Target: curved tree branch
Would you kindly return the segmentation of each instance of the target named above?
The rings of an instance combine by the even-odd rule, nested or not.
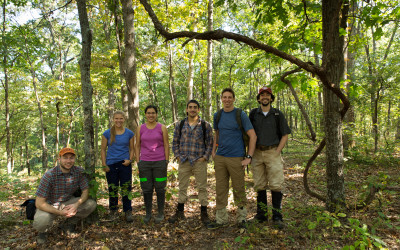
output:
[[[296,68],[296,69],[283,73],[283,74],[280,78],[280,80],[286,84],[289,88],[296,101],[299,108],[305,120],[310,132],[311,136],[311,138],[310,139],[315,142],[316,140],[316,134],[313,129],[310,119],[304,108],[304,107],[301,103],[299,98],[294,89],[292,84],[291,83],[286,77],[294,73],[300,72],[302,71],[301,68]]]

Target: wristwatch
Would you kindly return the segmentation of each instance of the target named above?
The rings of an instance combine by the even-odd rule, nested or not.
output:
[[[245,158],[252,159],[252,156],[250,155],[246,155]]]

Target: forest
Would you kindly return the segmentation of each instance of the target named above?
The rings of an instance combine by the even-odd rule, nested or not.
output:
[[[98,200],[97,221],[82,226],[80,236],[70,239],[55,231],[49,248],[117,249],[126,248],[232,249],[394,249],[400,247],[400,86],[399,82],[400,20],[400,2],[396,0],[304,0],[287,1],[211,0],[206,1],[146,0],[74,0],[53,1],[43,0],[2,0],[0,99],[1,114],[0,125],[0,231],[2,235],[0,247],[7,249],[37,249],[32,222],[26,219],[19,205],[29,198],[34,198],[41,176],[49,169],[57,165],[58,151],[65,147],[73,147],[78,154],[77,165],[82,166],[91,177],[91,196]],[[127,116],[126,126],[133,131],[144,122],[144,108],[151,103],[159,108],[158,121],[167,126],[171,144],[175,125],[186,116],[186,102],[194,98],[201,103],[200,117],[212,123],[213,114],[222,107],[220,96],[222,90],[228,86],[236,92],[235,106],[247,112],[258,106],[256,98],[259,88],[270,86],[276,98],[273,105],[284,113],[292,132],[283,153],[285,165],[285,184],[283,210],[286,226],[285,230],[274,230],[269,223],[251,226],[245,230],[233,226],[213,231],[207,230],[198,222],[198,197],[192,180],[187,220],[177,227],[166,222],[160,225],[143,225],[141,218],[144,212],[136,167],[134,163],[133,186],[134,223],[109,221],[105,218],[108,208],[105,177],[101,169],[100,146],[102,133],[112,125],[112,115],[115,110],[123,110]],[[172,215],[177,198],[177,164],[171,157],[168,172],[166,213]],[[211,216],[215,215],[215,177],[212,159],[208,166],[208,182]],[[251,172],[246,177],[249,219],[255,214],[255,194]],[[230,192],[230,212],[235,213]]]

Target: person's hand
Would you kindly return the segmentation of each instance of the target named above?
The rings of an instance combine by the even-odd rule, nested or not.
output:
[[[206,161],[206,159],[202,157],[198,159],[197,158],[196,162],[202,162]]]
[[[107,173],[108,172],[110,171],[110,168],[107,166],[103,166],[103,171]]]
[[[243,165],[243,170],[245,170],[246,166],[250,164],[251,163],[251,159],[249,158],[245,158],[245,159],[241,161],[242,167]]]
[[[127,166],[128,166],[132,163],[131,162],[130,160],[124,160],[124,163],[123,161],[122,165]]]
[[[68,218],[72,217],[76,215],[78,209],[78,205],[77,203],[73,203],[73,204],[66,205],[62,210],[64,212],[64,216]]]

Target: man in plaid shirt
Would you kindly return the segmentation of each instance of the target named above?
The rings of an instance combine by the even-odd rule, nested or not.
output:
[[[201,206],[201,221],[206,225],[209,221],[207,210],[208,201],[207,182],[207,163],[211,154],[213,143],[213,134],[211,125],[199,117],[200,105],[197,100],[190,100],[187,104],[186,112],[188,117],[176,125],[174,133],[172,150],[179,163],[178,175],[179,185],[179,195],[177,209],[175,215],[170,218],[168,222],[172,223],[185,218],[184,213],[184,205],[187,199],[187,190],[190,180],[190,176],[194,175],[198,189],[198,195]]]
[[[96,201],[89,199],[89,184],[88,180],[84,174],[84,169],[80,167],[74,166],[76,155],[74,149],[70,148],[63,148],[59,153],[59,165],[49,170],[43,175],[36,193],[36,200],[35,204],[37,209],[34,218],[33,226],[39,233],[37,241],[40,245],[47,241],[47,231],[52,225],[54,219],[58,216],[66,217],[66,222],[63,228],[67,234],[73,233],[79,220],[85,218],[96,209]],[[79,188],[82,192],[81,197],[74,197],[73,195]]]

